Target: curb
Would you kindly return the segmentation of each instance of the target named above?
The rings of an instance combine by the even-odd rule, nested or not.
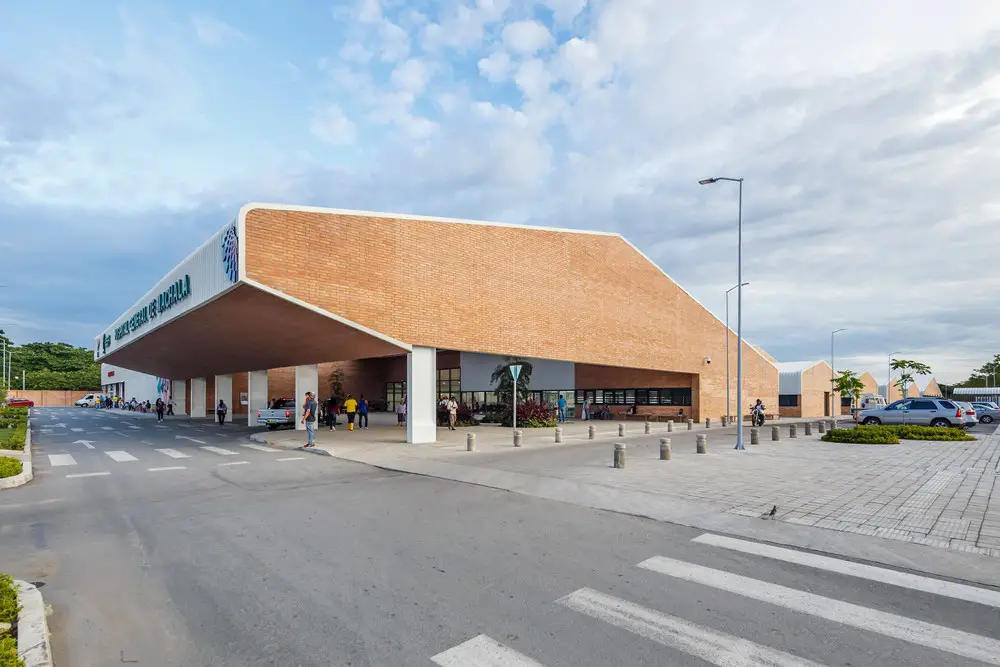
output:
[[[22,473],[9,477],[0,479],[0,490],[5,489],[14,488],[25,485],[33,479],[32,459],[31,450],[31,422],[29,416],[28,425],[26,432],[24,452],[26,459],[22,461]],[[4,450],[0,450],[0,455]]]
[[[27,582],[15,580],[14,584],[18,590],[18,603],[22,608],[19,614],[17,623],[18,633],[18,655],[24,662],[26,667],[52,667],[53,663],[50,642],[50,634],[48,626],[45,605],[41,594],[36,586]]]

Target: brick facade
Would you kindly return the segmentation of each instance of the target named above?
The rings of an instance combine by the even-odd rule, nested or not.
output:
[[[76,401],[91,393],[100,393],[100,389],[87,391],[67,390],[26,390],[10,389],[8,395],[12,398],[25,398],[33,401],[35,406],[40,407],[65,407],[74,406]]]
[[[250,207],[245,214],[245,267],[247,278],[406,343],[443,349],[557,359],[592,365],[651,370],[692,376],[694,412],[712,416],[725,414],[725,326],[619,236],[493,225]],[[770,405],[777,405],[777,369],[758,352],[744,342],[744,404],[759,396]],[[360,238],[365,239],[365,252],[348,252]],[[736,351],[736,335],[730,332],[732,351]],[[519,277],[512,287],[510,276]]]

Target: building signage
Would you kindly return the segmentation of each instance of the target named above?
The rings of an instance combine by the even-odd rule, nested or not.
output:
[[[186,274],[183,278],[176,281],[149,303],[136,311],[131,317],[116,328],[114,336],[115,340],[119,340],[139,329],[151,320],[156,318],[158,314],[164,313],[178,303],[186,299],[191,293],[191,285],[190,276]],[[105,351],[110,341],[109,337],[105,335]]]

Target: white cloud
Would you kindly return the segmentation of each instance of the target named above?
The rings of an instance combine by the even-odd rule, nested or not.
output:
[[[569,25],[583,10],[586,6],[588,0],[545,0],[544,5],[551,9],[556,23],[560,25]]]
[[[512,51],[526,55],[532,55],[552,44],[553,40],[552,36],[546,27],[538,20],[524,20],[510,23],[503,28],[502,39],[505,46]]]
[[[497,22],[504,17],[510,6],[510,0],[477,0],[472,7],[461,2],[457,3],[453,12],[448,13],[440,23],[429,23],[424,26],[421,43],[424,49],[431,52],[444,48],[464,50],[479,44],[483,38],[486,27]]]
[[[360,0],[358,8],[358,18],[363,23],[378,23],[382,18],[382,12],[380,0]]]
[[[395,87],[416,95],[420,94],[426,86],[429,80],[429,74],[427,66],[422,60],[413,58],[405,61],[395,67],[390,76],[390,80]]]
[[[601,56],[600,48],[594,43],[584,39],[572,38],[561,45],[553,68],[559,76],[578,87],[588,88],[597,85],[611,76],[612,72],[612,65]]]
[[[490,55],[479,60],[477,65],[479,71],[485,78],[491,82],[498,82],[506,78],[511,71],[512,61],[506,51],[496,51]]]
[[[203,43],[209,46],[218,46],[230,43],[244,42],[248,40],[246,34],[222,20],[200,13],[196,13],[191,16],[191,21],[197,37]]]
[[[356,139],[357,131],[355,124],[350,120],[339,106],[332,104],[327,106],[314,115],[310,123],[310,132],[323,142],[335,145],[345,145],[353,143]]]

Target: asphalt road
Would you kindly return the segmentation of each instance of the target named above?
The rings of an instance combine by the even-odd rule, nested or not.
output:
[[[0,569],[23,579],[46,582],[42,591],[51,606],[54,650],[58,667],[101,667],[120,664],[163,666],[266,666],[540,665],[562,667],[618,665],[1000,665],[1000,590],[963,587],[936,579],[899,579],[897,571],[878,567],[861,573],[851,561],[820,561],[812,554],[788,550],[762,556],[753,542],[695,542],[701,531],[430,478],[393,473],[314,454],[248,448],[245,428],[176,420],[159,427],[150,417],[92,410],[38,409],[34,424],[36,480],[22,489],[0,492]]]

